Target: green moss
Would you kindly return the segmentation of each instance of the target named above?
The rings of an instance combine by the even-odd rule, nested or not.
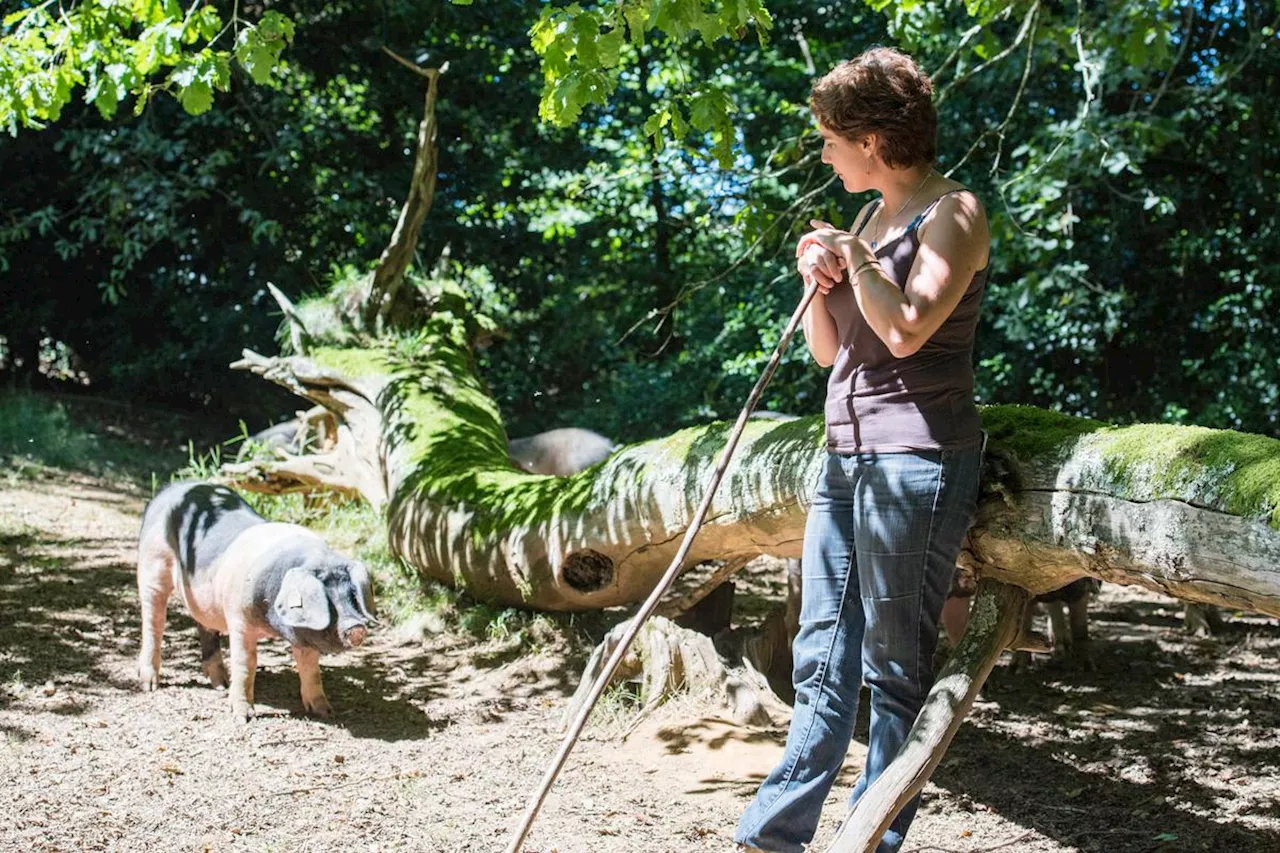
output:
[[[1189,426],[1142,424],[1120,428],[1111,428],[1091,438],[1087,445],[1101,456],[1108,477],[1145,497],[1181,499],[1216,506],[1236,516],[1267,519],[1271,528],[1280,529],[1280,440],[1259,435]]]
[[[353,379],[357,379],[370,376],[385,375],[388,371],[388,360],[385,352],[379,349],[320,347],[310,352],[307,356],[319,366]]]
[[[1280,529],[1280,440],[1265,436],[1190,426],[1147,424],[1116,427],[1092,420],[1026,406],[992,406],[982,409],[982,420],[994,447],[1011,451],[1023,462],[1048,455],[1061,462],[1074,451],[1080,459],[1097,458],[1100,467],[1093,471],[1083,468],[1075,474],[1085,481],[1078,485],[1117,488],[1136,500],[1174,499],[1217,508],[1234,515],[1249,518],[1266,518],[1272,528]]]
[[[1020,405],[982,406],[981,415],[984,430],[988,433],[991,444],[1013,452],[1020,459],[1024,461],[1057,451],[1065,455],[1080,437],[1106,427],[1105,423],[1090,419],[1071,416],[1045,409]]]

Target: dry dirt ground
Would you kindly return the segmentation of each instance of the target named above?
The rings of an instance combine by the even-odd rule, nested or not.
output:
[[[132,565],[135,531],[145,495],[135,489],[70,475],[12,484],[0,492],[0,851],[501,851],[560,737],[553,726],[577,682],[583,652],[553,642],[534,649],[442,633],[404,646],[387,631],[359,650],[328,661],[325,678],[336,719],[321,722],[300,715],[297,682],[284,649],[267,643],[260,658],[257,719],[242,728],[230,720],[226,698],[199,677],[194,629],[185,614],[172,610],[162,689],[150,696],[136,690],[132,669],[139,637]],[[1108,587],[1095,606],[1096,672],[1057,669],[1045,662],[1017,676],[1002,662],[930,785],[907,851],[1134,851],[1280,851],[1280,623],[1238,614],[1219,639],[1193,639],[1180,632],[1178,603],[1137,590]],[[622,739],[625,719],[592,724],[550,796],[526,848],[535,853],[728,851],[735,820],[780,752],[784,729],[741,729],[677,704]],[[865,748],[855,741],[846,771],[829,801],[815,849],[830,839]]]

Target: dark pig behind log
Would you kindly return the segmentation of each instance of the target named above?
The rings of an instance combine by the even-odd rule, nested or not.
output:
[[[1068,660],[1086,669],[1093,669],[1091,644],[1088,627],[1088,602],[1101,586],[1095,578],[1080,578],[1056,590],[1037,596],[1027,609],[1020,641],[1014,647],[1023,649],[1014,653],[1014,669],[1026,668],[1030,661],[1030,651],[1041,651],[1033,641],[1032,620],[1036,606],[1042,606],[1048,611],[1050,632],[1049,643],[1045,651],[1051,650],[1056,660]]]
[[[528,437],[512,439],[509,443],[509,455],[514,465],[529,473],[559,476],[570,476],[608,458],[618,447],[612,441],[590,430],[579,428],[559,428]]]
[[[236,462],[243,461],[255,451],[264,448],[271,451],[279,450],[296,456],[302,452],[304,429],[303,424],[297,420],[289,420],[274,425],[247,437],[241,442],[236,454]]]

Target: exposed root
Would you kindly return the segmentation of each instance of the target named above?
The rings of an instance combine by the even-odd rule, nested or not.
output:
[[[322,368],[309,359],[300,356],[284,357],[267,357],[245,348],[241,358],[230,365],[232,369],[246,370],[284,387],[301,397],[307,398],[331,411],[339,412],[351,408],[352,402],[343,399],[341,392],[355,396],[370,405],[375,405],[377,388],[366,388],[363,384],[335,372]]]
[[[375,506],[382,506],[388,500],[388,490],[381,452],[382,417],[376,401],[388,377],[375,377],[358,381],[318,366],[314,361],[300,356],[270,358],[246,349],[231,368],[250,371],[282,386],[318,405],[305,415],[308,426],[316,425],[321,428],[321,453],[298,456],[283,455],[281,460],[257,460],[223,466],[222,474],[245,490],[272,493],[327,490],[362,496]]]
[[[282,494],[323,490],[337,492],[353,497],[360,495],[359,487],[342,468],[341,456],[337,452],[303,456],[286,456],[282,461],[262,460],[224,464],[218,472],[228,484],[247,491],[272,494]]]
[[[640,681],[643,706],[632,726],[652,713],[664,700],[679,690],[719,701],[730,720],[743,725],[767,725],[773,722],[755,686],[726,669],[711,639],[703,634],[680,627],[665,617],[653,616],[644,624],[615,674],[615,681]],[[563,719],[566,724],[576,716],[599,674],[626,631],[629,623],[623,622],[613,628],[602,643],[596,647],[584,670],[579,688],[570,702]]]

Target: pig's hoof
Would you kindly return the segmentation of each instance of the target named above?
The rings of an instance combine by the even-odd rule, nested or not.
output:
[[[327,718],[331,717],[333,713],[332,708],[326,697],[322,695],[309,699],[303,698],[303,704],[305,712],[314,716],[322,718]]]
[[[213,687],[219,689],[225,689],[229,684],[229,677],[224,664],[220,659],[216,661],[207,662],[202,665],[203,671]]]
[[[157,690],[159,683],[159,675],[158,671],[149,667],[141,667],[139,673],[139,681],[140,687],[143,692],[151,692]]]
[[[1080,671],[1093,673],[1097,671],[1097,666],[1091,650],[1086,647],[1075,652],[1071,658],[1071,662],[1074,668]]]
[[[232,714],[233,718],[237,723],[246,724],[252,719],[255,714],[254,708],[252,704],[240,702],[234,702],[232,705]]]

